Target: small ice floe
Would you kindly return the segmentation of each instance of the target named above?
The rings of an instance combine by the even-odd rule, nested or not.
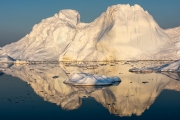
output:
[[[114,76],[112,77],[108,77],[104,75],[91,74],[87,73],[74,73],[76,74],[72,74],[69,79],[68,79],[63,82],[67,84],[78,85],[82,85],[91,86],[106,85],[111,85],[116,82],[120,82],[121,81],[119,77]]]
[[[138,68],[134,67],[134,68],[129,69],[129,72],[140,73],[140,74],[143,73],[152,73],[153,72],[153,68],[148,68],[144,67],[142,68]]]
[[[180,72],[180,60],[179,60],[172,62],[161,66],[157,69],[160,71],[164,71],[175,72]]]

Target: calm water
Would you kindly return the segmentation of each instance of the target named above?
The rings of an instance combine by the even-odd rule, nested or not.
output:
[[[91,67],[77,66],[77,64],[64,63],[58,64],[21,65],[14,65],[6,68],[6,65],[1,65],[0,80],[0,120],[29,119],[45,119],[49,120],[62,119],[80,119],[78,120],[107,119],[113,120],[120,119],[143,119],[165,119],[163,120],[175,119],[179,120],[180,102],[180,88],[179,75],[176,73],[159,73],[137,74],[128,72],[128,69],[133,67],[152,66],[162,64],[162,62],[120,62],[116,63],[112,62],[113,63],[89,63]],[[111,76],[117,76],[123,81],[112,86],[98,87],[77,87],[64,84],[63,81],[68,78],[71,74],[81,72]],[[59,76],[56,78],[53,76]]]

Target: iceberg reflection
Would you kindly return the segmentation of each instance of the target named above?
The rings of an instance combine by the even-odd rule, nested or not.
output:
[[[60,65],[61,67],[57,64],[50,64],[28,65],[18,66],[14,65],[7,68],[3,68],[3,73],[17,77],[31,85],[34,91],[46,101],[56,104],[66,110],[71,110],[79,108],[82,104],[82,98],[86,98],[91,97],[108,109],[110,113],[120,116],[130,116],[134,114],[138,116],[140,115],[153,104],[155,100],[161,92],[165,89],[180,91],[180,82],[175,80],[179,76],[172,72],[173,77],[169,77],[172,73],[165,74],[159,74],[155,73],[147,74],[135,74],[128,72],[129,67],[133,65],[129,64],[125,64],[120,62],[118,63],[107,63],[102,65],[102,63],[95,63],[99,65],[94,69],[86,69],[86,71],[83,67],[73,66],[66,66]],[[96,74],[110,76],[117,76],[121,79],[121,83],[116,85],[108,86],[75,86],[64,84],[63,81],[69,78],[70,74],[77,73],[81,73],[83,72],[92,74]]]

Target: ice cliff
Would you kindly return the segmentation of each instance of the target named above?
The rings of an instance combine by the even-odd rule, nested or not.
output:
[[[129,5],[122,5],[118,4],[107,8],[107,10],[103,13],[91,23],[84,23],[80,22],[80,15],[77,11],[68,9],[66,10],[62,10],[57,14],[49,18],[43,20],[38,24],[34,25],[32,31],[19,41],[10,44],[3,47],[9,57],[15,59],[31,61],[97,61],[122,60],[145,60],[174,59],[178,59],[179,57],[177,53],[176,48],[173,47],[174,52],[173,57],[167,57],[172,50],[166,50],[166,46],[170,44],[172,36],[168,33],[172,30],[165,30],[161,29],[151,15],[146,11],[138,5],[131,6]],[[165,50],[167,52],[160,52]]]

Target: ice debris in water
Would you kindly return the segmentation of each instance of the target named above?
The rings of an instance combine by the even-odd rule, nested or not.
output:
[[[164,64],[160,66],[150,67],[137,68],[133,68],[128,71],[133,72],[141,72],[139,73],[146,72],[180,72],[180,60],[176,60],[178,61],[169,62],[171,63]]]
[[[104,75],[91,74],[87,73],[74,73],[76,74],[72,74],[69,79],[68,79],[63,82],[67,84],[78,85],[111,85],[115,82],[119,82],[121,81],[119,77],[114,76],[112,77],[108,77]]]

